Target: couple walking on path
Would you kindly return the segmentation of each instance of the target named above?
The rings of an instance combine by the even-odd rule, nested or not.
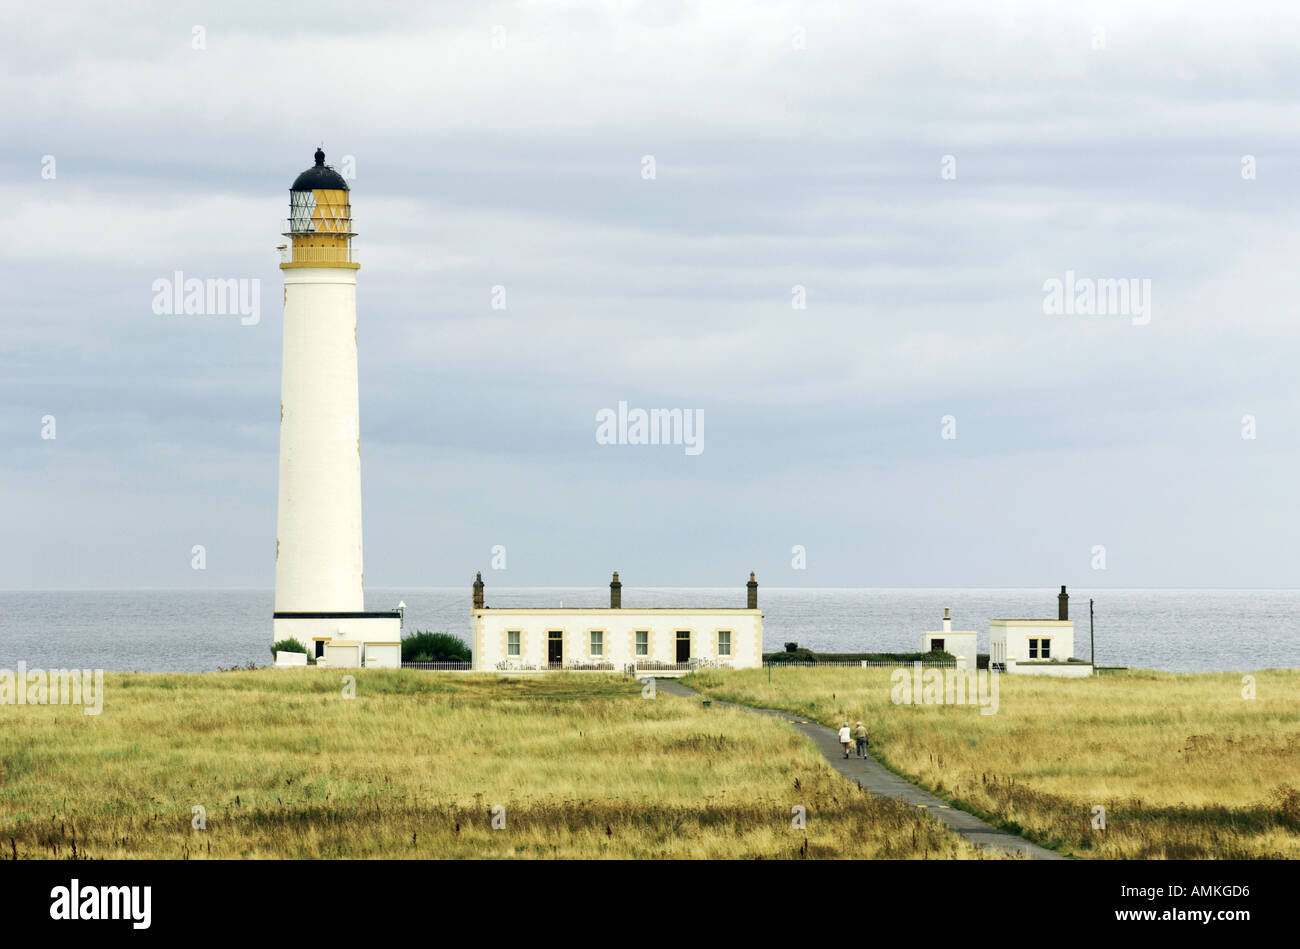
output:
[[[856,757],[861,759],[866,757],[866,751],[868,743],[866,728],[861,721],[856,722],[855,728],[851,731],[846,720],[839,729],[838,738],[842,747],[844,760],[849,758],[852,744],[856,744]]]

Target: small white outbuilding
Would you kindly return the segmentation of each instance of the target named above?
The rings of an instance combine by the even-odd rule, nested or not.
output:
[[[951,627],[950,609],[945,607],[942,631],[928,631],[921,634],[921,652],[946,651],[956,657],[958,668],[973,670],[977,669],[977,633],[973,631],[954,631]]]

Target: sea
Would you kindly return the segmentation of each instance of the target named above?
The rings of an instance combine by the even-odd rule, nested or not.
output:
[[[0,591],[0,668],[83,668],[123,671],[199,672],[270,663],[272,589],[180,590]],[[1300,614],[1300,590],[1148,589],[1071,590],[1070,617],[1075,621],[1075,655],[1102,665],[1184,672],[1235,671],[1300,667],[1300,633],[1294,624]],[[980,652],[987,652],[990,618],[1057,618],[1056,589],[876,589],[763,587],[758,594],[764,622],[764,651],[780,651],[788,641],[819,652],[917,651],[922,632],[941,629],[944,608],[951,609],[953,630],[976,630]],[[405,634],[421,630],[452,633],[468,640],[472,591],[467,587],[367,589],[366,609],[389,609],[405,602]],[[624,586],[623,607],[744,607],[743,588],[637,588]],[[608,606],[608,588],[510,588],[490,586],[488,607]]]

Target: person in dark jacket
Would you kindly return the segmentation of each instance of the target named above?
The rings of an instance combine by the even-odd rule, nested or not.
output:
[[[863,723],[858,720],[854,731],[854,735],[856,746],[856,754],[858,758],[863,759],[867,757],[866,751],[868,742],[867,731]]]

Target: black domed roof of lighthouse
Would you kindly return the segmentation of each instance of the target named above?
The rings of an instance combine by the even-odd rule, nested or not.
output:
[[[350,190],[344,178],[332,168],[324,164],[325,155],[322,149],[318,148],[315,153],[315,165],[301,173],[295,180],[290,191],[311,191],[319,189],[346,191]]]

